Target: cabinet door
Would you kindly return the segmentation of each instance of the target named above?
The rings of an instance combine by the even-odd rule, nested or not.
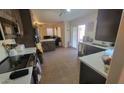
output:
[[[106,50],[104,49],[103,49],[91,46],[87,45],[85,45],[84,51],[84,55],[87,55],[99,52]]]
[[[13,14],[11,9],[0,9],[0,17],[4,18],[13,22],[14,22],[14,17],[11,15]]]
[[[120,22],[122,11],[122,9],[101,9],[98,11],[97,24],[96,31],[96,35],[95,39],[98,40],[104,41],[113,42],[116,40],[116,36],[118,31],[118,29]]]
[[[32,25],[31,17],[30,10],[26,9],[23,9],[19,10],[21,20],[23,28],[23,35],[21,39],[17,41],[20,43],[25,44],[25,47],[35,47],[35,40],[34,42],[35,38],[34,40],[35,33],[34,29]]]
[[[80,65],[80,84],[104,84],[105,82],[107,80],[95,71],[86,65],[81,62]]]
[[[23,34],[23,28],[21,20],[20,14],[18,9],[14,9],[13,11],[12,9],[13,16],[15,19],[15,23],[18,25],[19,29],[18,27],[20,35],[22,36]]]

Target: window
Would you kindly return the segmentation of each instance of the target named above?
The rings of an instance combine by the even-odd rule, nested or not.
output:
[[[53,36],[53,29],[51,28],[47,28],[47,35],[49,36]]]

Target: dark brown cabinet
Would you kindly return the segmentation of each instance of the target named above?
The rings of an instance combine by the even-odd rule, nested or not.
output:
[[[99,74],[91,68],[83,63],[82,61],[80,65],[81,65],[80,72],[81,70],[80,75],[80,84],[104,84],[106,80],[106,78],[105,78]]]
[[[13,16],[13,12],[11,12],[15,9],[0,9],[0,17],[4,18],[13,22],[15,22],[15,17]]]
[[[78,51],[78,57],[84,56],[85,54],[85,56],[91,54],[103,51],[106,49],[99,48],[97,47],[84,44],[82,44],[81,47],[83,47],[83,51],[82,49],[83,53],[80,51]]]
[[[15,22],[18,26],[19,28],[19,33],[22,37],[23,33],[23,27],[20,15],[19,10],[20,9],[13,9],[12,12]]]
[[[122,9],[100,9],[99,11],[98,9],[97,23],[96,30],[96,34],[95,39],[98,40],[102,41],[115,42],[117,33],[118,31],[119,26],[122,13]]]
[[[106,50],[101,48],[100,48],[88,45],[84,45],[84,54],[85,56],[91,54],[92,54]]]
[[[91,68],[83,63],[84,62],[80,62],[80,79],[79,83],[82,84],[100,84],[105,83],[106,79],[99,74]],[[94,46],[87,45],[84,45],[84,55],[83,53],[84,56],[92,54],[103,51],[106,49],[102,49]]]
[[[19,12],[19,10],[17,9],[0,9],[0,22],[2,26],[2,29],[4,30],[2,30],[4,34],[3,33],[3,38],[6,39],[13,39],[17,38],[18,35],[23,33],[23,29],[20,17]]]
[[[29,9],[0,9],[0,21],[2,25],[3,30],[5,39],[15,39],[18,44],[25,44],[26,47],[33,47],[35,46],[34,39],[35,34],[32,24],[31,16],[30,11]],[[2,37],[0,33],[0,40],[2,40]]]
[[[21,9],[20,8],[19,13],[20,16],[23,29],[23,34],[21,38],[16,39],[16,42],[20,44],[25,44],[25,47],[34,47],[35,45],[35,43],[34,38],[35,34],[32,23],[31,17],[30,10],[26,9]]]

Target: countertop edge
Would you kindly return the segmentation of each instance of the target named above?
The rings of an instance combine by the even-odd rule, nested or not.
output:
[[[77,59],[81,60],[79,61],[85,64],[97,72],[105,78],[107,78],[107,75],[106,75],[99,71],[97,69],[90,65],[86,62],[84,62],[86,61],[81,59],[84,57],[88,57],[89,55],[81,57],[80,57]],[[102,53],[104,51],[96,53],[90,55],[90,56],[95,54]]]

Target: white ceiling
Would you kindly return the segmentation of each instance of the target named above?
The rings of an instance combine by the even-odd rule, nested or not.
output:
[[[33,14],[34,19],[38,20],[37,21],[45,23],[50,22],[57,22],[70,21],[79,17],[88,15],[96,12],[96,10],[94,9],[71,9],[71,12],[68,12],[64,9],[32,9],[31,11]]]

